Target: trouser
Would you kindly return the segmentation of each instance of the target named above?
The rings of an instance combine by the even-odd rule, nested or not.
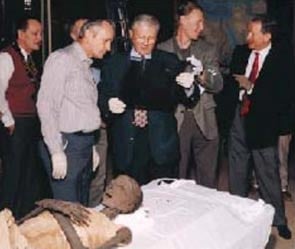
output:
[[[132,177],[141,185],[145,184],[154,179],[161,178],[176,178],[177,174],[176,170],[178,161],[171,161],[163,163],[157,163],[152,156],[150,146],[148,134],[148,128],[146,127],[144,128],[136,128],[134,139],[133,152],[133,157],[129,165],[123,169],[120,169],[120,167],[117,167],[117,174],[123,173],[128,175]]]
[[[275,214],[273,224],[276,225],[286,225],[285,210],[281,191],[279,171],[278,165],[279,166],[277,147],[269,147],[258,149],[250,149],[246,143],[246,136],[244,126],[244,118],[240,116],[239,108],[237,108],[235,117],[229,135],[229,173],[230,193],[244,197],[248,197],[249,183],[249,173],[250,167],[249,161],[251,156],[252,156],[255,173],[259,186],[259,190],[262,198],[264,199],[266,203],[270,203],[275,209]]]
[[[50,159],[49,154],[45,146],[41,147],[42,155],[46,169],[48,173],[53,194],[54,199],[57,199],[74,202],[79,202],[86,206],[88,205],[92,166],[92,147],[94,144],[94,133],[86,133],[78,132],[76,133],[62,133],[62,137],[65,145],[67,144],[64,151],[66,155],[67,161],[67,174],[65,178],[61,180],[57,180],[52,178],[52,168]]]
[[[99,131],[98,143],[96,144],[96,148],[99,154],[100,158],[100,162],[98,167],[96,171],[94,172],[93,177],[91,181],[89,199],[89,205],[92,207],[99,205],[102,199],[103,193],[105,188],[107,171],[107,156],[108,144],[107,131],[105,128],[101,128]]]
[[[283,190],[287,190],[288,186],[288,164],[289,148],[292,137],[292,135],[291,134],[287,134],[289,135],[279,136],[278,149],[279,160],[280,164],[279,165],[279,169],[281,181],[281,189]]]
[[[195,120],[193,113],[190,111],[185,111],[184,115],[184,119],[179,132],[180,145],[180,149],[181,157],[179,165],[179,177],[187,179],[188,178],[193,178],[199,184],[208,187],[215,188],[216,186],[217,163],[218,153],[218,138],[211,140],[206,139],[202,133]],[[196,167],[193,167],[192,158]]]
[[[45,198],[50,196],[48,181],[38,153],[38,142],[40,138],[40,127],[37,117],[14,117],[15,123],[15,129],[13,134],[9,135],[8,130],[2,126],[1,129],[0,142],[3,149],[2,153],[3,173],[1,182],[0,205],[1,208],[10,208],[17,220],[34,208],[35,201]]]

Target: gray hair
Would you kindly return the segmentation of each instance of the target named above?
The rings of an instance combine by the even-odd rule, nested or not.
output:
[[[103,23],[107,23],[112,26],[113,30],[115,30],[115,23],[114,25],[113,21],[106,19],[97,19],[99,20],[89,21],[85,22],[81,28],[79,33],[79,37],[80,39],[84,37],[87,30],[90,30],[95,31],[96,34],[101,27],[102,27]]]
[[[142,14],[137,16],[136,16],[133,21],[131,27],[131,29],[134,29],[135,26],[139,24],[144,23],[155,27],[157,31],[158,32],[160,28],[160,23],[156,17],[151,15],[146,14]]]

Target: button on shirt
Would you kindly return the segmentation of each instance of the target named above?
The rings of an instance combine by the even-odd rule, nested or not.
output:
[[[41,122],[42,134],[51,154],[63,151],[63,146],[61,132],[69,133],[80,132],[90,132],[99,128],[101,121],[100,116],[100,112],[97,106],[98,92],[90,68],[92,60],[88,58],[79,43],[75,43],[63,49],[61,49],[51,54],[45,64],[41,82],[41,87],[38,96],[37,107]]]
[[[8,126],[14,125],[14,119],[10,110],[8,102],[6,98],[6,92],[8,87],[9,81],[15,69],[14,65],[13,60],[9,53],[5,52],[1,52],[0,55],[0,66],[1,70],[0,77],[0,111],[3,115],[1,119],[5,127],[10,127]],[[27,52],[22,48],[20,46],[20,50],[26,61],[28,57],[28,56]]]

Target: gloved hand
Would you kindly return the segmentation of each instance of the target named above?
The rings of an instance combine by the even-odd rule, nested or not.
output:
[[[120,114],[124,112],[126,107],[126,104],[119,99],[120,98],[115,97],[114,98],[110,98],[108,102],[108,105],[111,112],[115,114]]]
[[[183,72],[179,74],[176,78],[177,84],[185,88],[191,88],[192,85],[195,79],[195,74],[192,72]]]
[[[67,173],[67,160],[66,156],[64,152],[59,152],[54,154],[53,154],[51,158],[52,162],[52,177],[57,180],[64,179]]]
[[[95,146],[93,146],[92,154],[93,162],[92,168],[93,172],[96,170],[99,165],[100,161],[100,157],[98,151],[97,151]]]
[[[186,60],[190,62],[190,63],[193,67],[193,71],[195,75],[200,75],[202,73],[204,69],[203,70],[203,65],[201,61],[197,59],[194,55],[191,56],[186,59]]]

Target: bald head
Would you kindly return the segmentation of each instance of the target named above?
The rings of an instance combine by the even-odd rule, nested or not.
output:
[[[79,19],[77,19],[73,24],[70,29],[70,35],[73,40],[73,41],[77,41],[79,39],[79,35],[82,27],[88,20],[89,19],[81,18]]]
[[[126,175],[119,175],[116,179],[112,180],[110,184],[107,187],[104,194],[102,203],[106,206],[110,208],[119,210],[122,213],[128,213],[133,212],[141,205],[143,196],[141,189],[137,182],[132,178]]]
[[[83,24],[80,30],[79,35],[79,39],[78,41],[82,47],[89,58],[93,58],[102,59],[106,52],[111,51],[111,44],[114,38],[115,33],[114,26],[112,22],[108,20],[98,20],[94,21],[89,21]]]

